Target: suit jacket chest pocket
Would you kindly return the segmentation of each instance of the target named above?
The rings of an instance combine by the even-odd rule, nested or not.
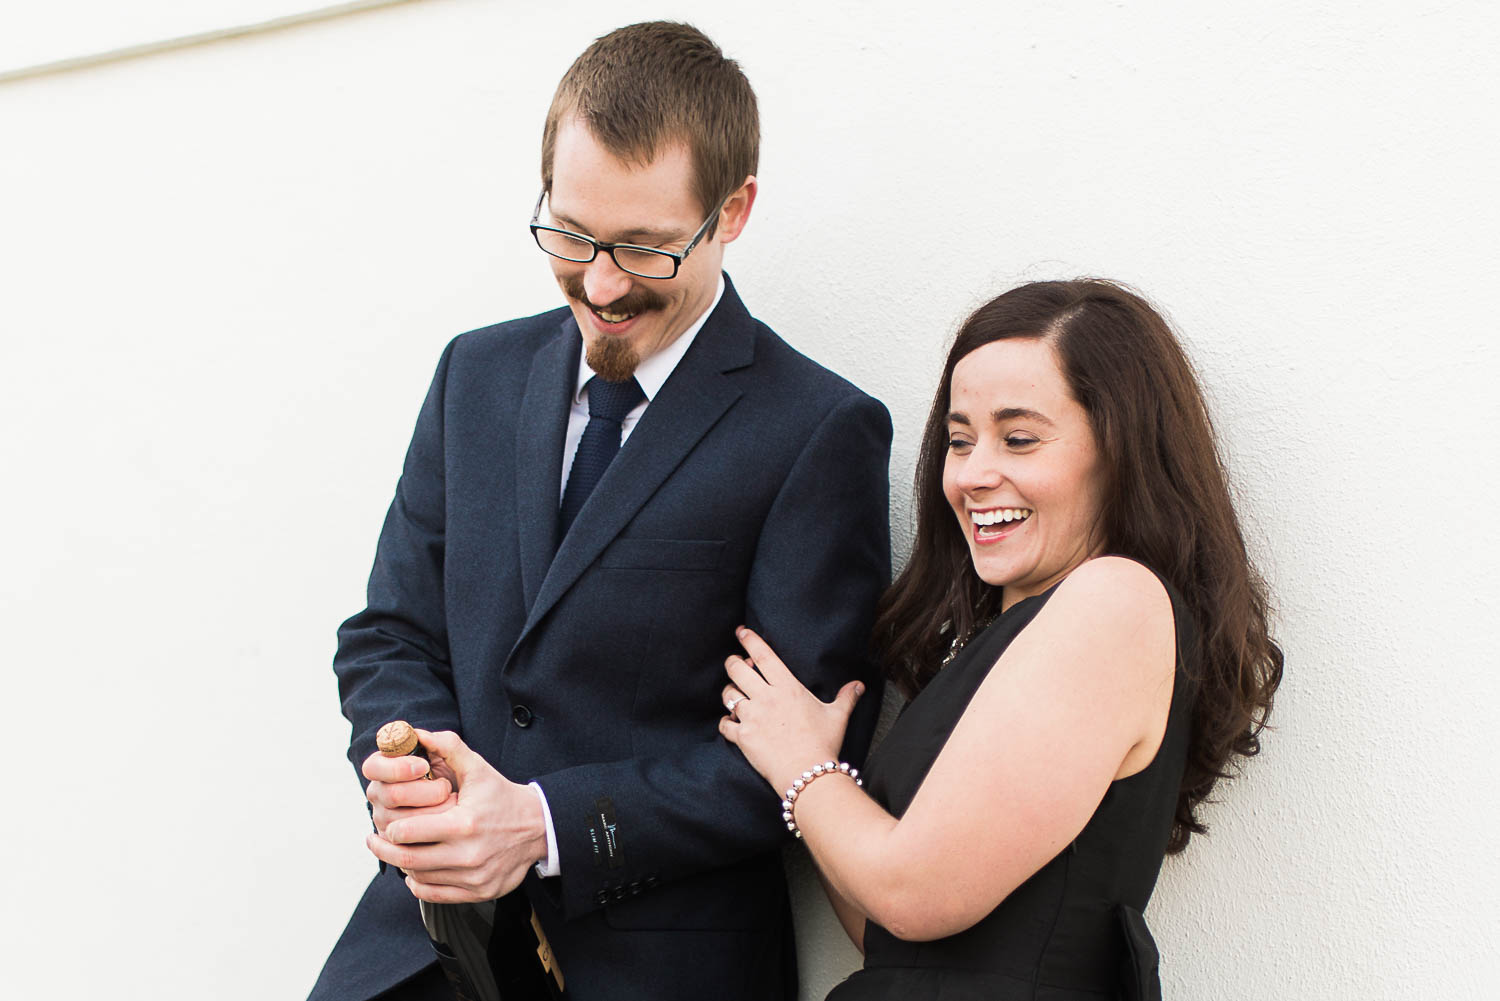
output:
[[[716,693],[723,683],[723,658],[734,649],[733,627],[744,619],[745,595],[725,541],[621,537],[601,554],[593,579],[599,598],[596,607],[607,608],[607,620],[644,637],[642,642],[616,648],[611,660],[633,666],[637,683],[629,706],[633,724],[629,734],[633,755],[669,754],[716,736],[717,717],[723,713]],[[609,629],[605,635],[619,635],[619,630]]]

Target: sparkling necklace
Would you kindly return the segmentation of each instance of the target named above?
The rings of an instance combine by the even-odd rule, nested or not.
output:
[[[964,647],[975,635],[988,627],[997,616],[991,615],[977,622],[974,627],[961,636],[955,635],[945,656],[940,665],[940,669],[947,667]]]

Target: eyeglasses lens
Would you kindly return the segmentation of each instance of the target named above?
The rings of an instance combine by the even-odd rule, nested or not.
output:
[[[624,270],[642,277],[655,278],[667,278],[672,276],[675,262],[672,258],[663,254],[627,248],[615,248],[614,253],[616,263]]]
[[[536,240],[543,250],[552,255],[565,260],[580,262],[588,261],[593,257],[594,249],[592,244],[555,230],[545,229],[537,229],[535,232]]]

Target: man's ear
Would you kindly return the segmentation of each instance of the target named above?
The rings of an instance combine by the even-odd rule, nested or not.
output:
[[[720,212],[716,236],[720,243],[727,244],[734,240],[740,235],[749,219],[758,189],[757,177],[749,175],[738,189],[726,200]]]

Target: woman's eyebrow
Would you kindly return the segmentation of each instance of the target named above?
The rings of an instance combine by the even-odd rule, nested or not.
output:
[[[1022,419],[1040,422],[1054,427],[1056,423],[1042,413],[1028,408],[1016,407],[1011,407],[992,411],[991,418],[996,422],[1002,422],[1015,419]]]

